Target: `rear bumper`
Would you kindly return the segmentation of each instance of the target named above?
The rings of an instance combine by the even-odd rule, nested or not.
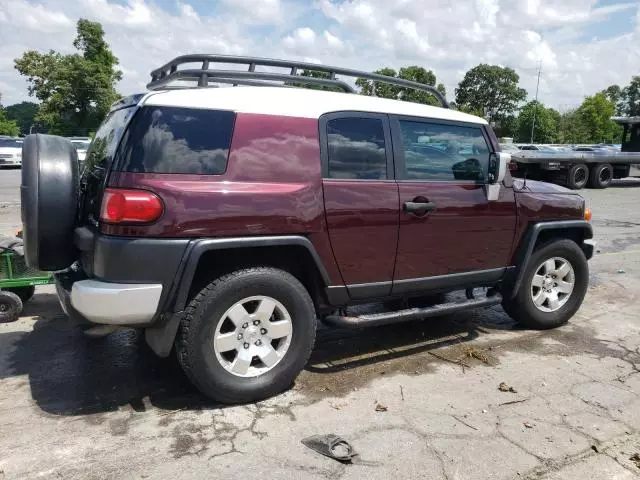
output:
[[[74,279],[72,274],[67,273],[55,275],[56,290],[61,306],[68,317],[77,322],[127,326],[144,326],[151,323],[158,309],[163,288],[161,284],[133,284],[104,282],[90,279]]]
[[[138,284],[110,283],[93,280],[81,280],[73,284],[71,292],[71,306],[90,322],[101,324],[122,325],[139,325],[149,323],[153,318],[158,308],[162,292],[162,284]]]

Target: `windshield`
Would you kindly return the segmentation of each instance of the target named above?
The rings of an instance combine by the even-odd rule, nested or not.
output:
[[[21,139],[0,139],[0,148],[22,148],[23,144],[23,140]]]

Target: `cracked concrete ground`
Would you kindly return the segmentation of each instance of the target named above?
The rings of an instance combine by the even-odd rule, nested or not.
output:
[[[156,359],[136,331],[119,332],[97,341],[88,339],[61,314],[51,288],[41,288],[18,322],[0,326],[0,480],[41,478],[86,479],[316,478],[323,479],[632,479],[640,469],[640,405],[640,180],[626,180],[605,191],[583,191],[593,211],[599,252],[591,263],[591,285],[584,305],[568,325],[556,330],[542,332],[519,330],[499,308],[362,331],[321,330],[311,362],[290,391],[259,404],[222,408],[208,401],[191,388],[173,359]],[[314,453],[299,442],[308,435],[334,433],[345,437],[361,455],[353,465],[344,465]],[[7,233],[20,223],[16,205],[8,204],[0,210],[0,227]]]

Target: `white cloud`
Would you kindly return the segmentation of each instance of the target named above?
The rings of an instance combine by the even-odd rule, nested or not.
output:
[[[424,0],[317,0],[314,8],[290,0],[222,0],[206,14],[185,0],[178,0],[170,10],[163,9],[164,0],[3,0],[0,4],[0,89],[5,105],[26,99],[26,83],[13,68],[13,60],[28,49],[71,51],[78,17],[100,21],[104,27],[107,40],[120,61],[125,76],[117,89],[126,94],[144,90],[150,70],[183,53],[212,53],[289,58],[369,70],[387,66],[395,68],[415,64],[431,69],[447,87],[450,97],[465,71],[479,63],[487,62],[515,68],[521,77],[521,83],[533,96],[538,62],[543,65],[540,93],[541,101],[563,108],[578,104],[584,96],[614,83],[627,84],[631,75],[640,73],[640,52],[634,46],[640,44],[640,11],[637,4],[622,0],[616,4],[600,7],[596,0],[431,0],[426,4]],[[615,25],[608,25],[609,35],[603,35],[605,22],[598,26],[599,41],[584,41],[586,30],[619,12],[627,12],[635,21],[634,29],[624,32]]]

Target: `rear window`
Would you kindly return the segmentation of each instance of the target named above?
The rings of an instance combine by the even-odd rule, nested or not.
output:
[[[140,109],[133,119],[123,139],[119,163],[121,170],[131,172],[193,174],[217,175],[225,172],[234,127],[235,113],[228,111],[189,109],[176,107],[148,106]]]

